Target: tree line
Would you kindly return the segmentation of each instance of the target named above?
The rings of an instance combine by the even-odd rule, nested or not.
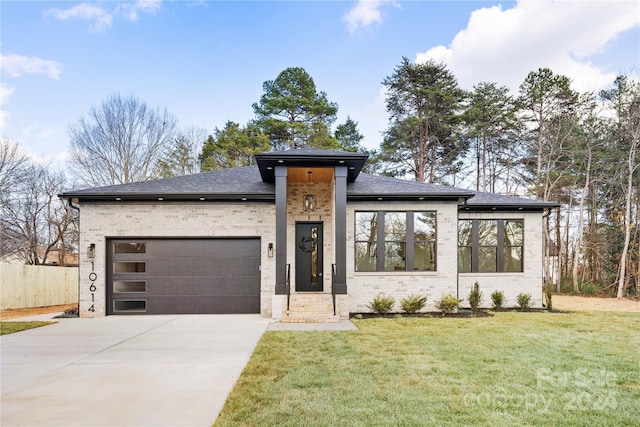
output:
[[[210,133],[198,128],[178,129],[177,119],[165,109],[152,108],[134,96],[112,95],[70,127],[70,171],[77,185],[101,186],[252,165],[255,152],[302,148],[320,148],[364,152],[371,156],[365,170],[370,173],[491,192],[532,197],[562,203],[562,207],[546,217],[547,256],[555,263],[560,277],[556,284],[576,292],[637,293],[637,282],[640,275],[638,170],[640,162],[640,82],[620,75],[609,88],[598,93],[579,93],[572,88],[570,79],[545,67],[529,73],[515,94],[496,82],[479,82],[469,92],[462,89],[447,65],[433,61],[417,64],[404,58],[382,82],[386,90],[387,126],[376,149],[365,149],[357,123],[350,118],[336,126],[338,105],[317,89],[312,77],[301,67],[286,68],[274,80],[265,81],[261,98],[252,105],[255,117],[246,124],[230,121]],[[17,220],[8,221],[17,209],[4,200],[16,198],[7,195],[2,202],[3,243],[17,228]],[[19,174],[6,167],[1,172],[15,180]],[[3,143],[3,154],[16,147],[9,142]]]

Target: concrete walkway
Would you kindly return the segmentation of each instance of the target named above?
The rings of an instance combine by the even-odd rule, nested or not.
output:
[[[233,386],[269,323],[258,315],[169,315],[163,316],[114,316],[91,319],[56,319],[57,324],[1,337],[1,380],[0,423],[3,427],[22,426],[210,426],[216,418]]]

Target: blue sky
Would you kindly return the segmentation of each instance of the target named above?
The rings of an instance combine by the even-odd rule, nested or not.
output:
[[[275,79],[280,71],[291,66],[303,67],[314,78],[317,88],[339,105],[338,124],[349,116],[358,122],[366,147],[377,148],[387,122],[382,81],[405,56],[415,62],[432,58],[446,63],[466,90],[481,81],[493,81],[511,88],[514,94],[527,73],[540,67],[550,67],[554,72],[571,77],[577,90],[597,90],[607,87],[620,72],[638,78],[640,64],[640,4],[636,1],[557,1],[533,0],[512,2],[474,1],[91,1],[0,1],[0,119],[0,135],[18,142],[34,157],[62,166],[67,155],[69,126],[113,93],[132,94],[150,105],[164,107],[178,118],[181,128],[198,127],[210,133],[229,119],[244,124],[254,117],[251,105],[261,97],[263,81]]]

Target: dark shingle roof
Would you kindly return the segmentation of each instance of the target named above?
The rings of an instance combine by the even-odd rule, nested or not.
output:
[[[418,197],[456,199],[461,197],[468,198],[473,196],[473,192],[452,187],[431,184],[373,175],[361,173],[357,180],[348,186],[347,190],[347,194],[350,200],[363,199],[387,198],[394,199],[400,199],[409,197],[415,200]]]
[[[551,202],[520,197],[474,191],[475,196],[467,201],[465,209],[468,208],[469,210],[476,209],[512,209],[515,207],[525,209],[537,209],[554,208],[560,206],[559,204]]]
[[[274,185],[262,182],[257,166],[246,167],[208,172],[184,176],[101,187],[66,192],[60,197],[68,198],[91,199],[112,199],[116,198],[138,200],[151,200],[160,197],[167,199],[197,199],[201,197],[213,199],[240,199],[244,197],[249,199],[274,200]]]
[[[59,197],[68,199],[75,198],[82,200],[156,200],[160,198],[167,200],[198,200],[203,198],[209,200],[250,200],[275,201],[275,184],[263,182],[258,166],[240,168],[214,171],[184,176],[125,184],[91,188],[66,192]],[[360,173],[357,180],[347,185],[347,197],[349,201],[406,200],[454,200],[460,203],[462,210],[520,209],[531,209],[538,210],[557,207],[555,203],[496,194],[479,192],[444,186]]]

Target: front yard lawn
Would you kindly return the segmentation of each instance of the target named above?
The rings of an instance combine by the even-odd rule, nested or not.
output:
[[[500,312],[493,317],[475,318],[409,318],[353,320],[360,330],[352,332],[302,332],[282,331],[265,333],[227,401],[214,426],[244,425],[259,426],[356,426],[475,425],[498,426],[531,425],[595,425],[604,426],[639,425],[640,401],[640,315],[629,313],[530,313]]]
[[[51,324],[56,322],[42,321],[2,321],[0,324],[0,335],[10,334]]]

